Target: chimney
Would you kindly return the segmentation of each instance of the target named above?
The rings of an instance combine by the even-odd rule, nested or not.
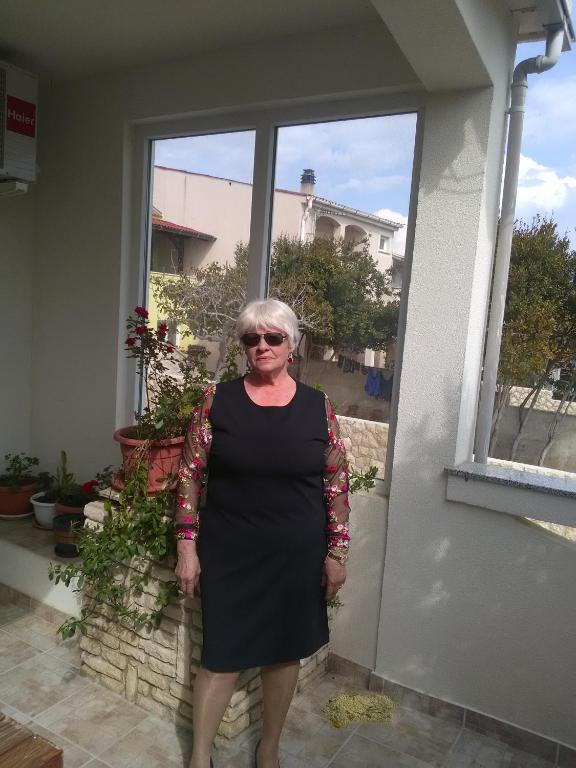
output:
[[[314,195],[315,185],[316,180],[314,170],[308,168],[304,169],[301,177],[301,193],[307,195]]]

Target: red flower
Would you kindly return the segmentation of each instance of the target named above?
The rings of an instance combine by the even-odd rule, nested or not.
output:
[[[134,337],[130,337],[130,336],[126,339],[125,344],[130,347],[134,346],[136,340]]]
[[[165,338],[168,331],[168,327],[166,323],[161,323],[158,327],[157,334],[159,338],[163,340]]]
[[[82,484],[82,489],[85,494],[89,494],[93,491],[94,487],[98,487],[98,483],[96,480],[92,480],[86,482]]]
[[[137,326],[135,329],[135,333],[140,336],[145,334],[147,330],[146,326]]]
[[[147,319],[149,315],[148,311],[143,307],[141,306],[137,306],[134,311],[135,313],[136,314],[143,318]]]
[[[168,345],[167,348],[167,352],[170,353],[174,352],[174,347],[170,345]]]

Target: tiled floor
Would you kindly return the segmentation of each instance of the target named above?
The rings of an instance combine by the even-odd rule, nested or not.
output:
[[[0,710],[64,748],[64,768],[186,768],[191,747],[191,733],[154,717],[81,674],[76,640],[62,641],[55,634],[56,626],[23,607],[7,603],[0,603]],[[281,768],[514,768],[551,768],[552,764],[510,748],[499,741],[462,729],[457,723],[398,706],[392,724],[354,724],[342,729],[333,728],[321,711],[322,704],[335,693],[357,690],[345,677],[328,674],[296,697],[290,711],[281,743]],[[260,731],[254,727],[214,754],[215,768],[252,768],[254,747]]]

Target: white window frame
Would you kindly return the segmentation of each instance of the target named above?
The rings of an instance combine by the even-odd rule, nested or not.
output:
[[[378,253],[390,253],[390,243],[391,237],[384,235],[379,235],[379,244]],[[384,247],[382,247],[382,242],[384,239]]]
[[[308,102],[302,101],[269,107],[232,108],[199,112],[183,117],[131,122],[126,126],[125,157],[125,185],[123,197],[123,233],[119,340],[124,334],[123,320],[137,304],[145,305],[149,270],[145,257],[150,251],[152,205],[150,201],[151,175],[154,162],[154,140],[239,131],[254,130],[256,135],[255,144],[247,292],[248,299],[267,296],[269,278],[268,253],[270,248],[277,132],[279,128],[294,125],[397,115],[411,113],[417,117],[404,275],[397,344],[397,360],[391,404],[384,490],[388,492],[391,478],[394,439],[411,266],[411,259],[421,153],[424,96],[421,92],[405,93],[387,93],[383,91],[353,98]],[[117,423],[129,423],[139,396],[135,373],[127,363],[119,342],[118,369]]]

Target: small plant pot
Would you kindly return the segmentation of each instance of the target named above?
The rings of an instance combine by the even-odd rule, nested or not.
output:
[[[77,557],[79,554],[76,544],[80,535],[78,528],[83,526],[85,518],[84,514],[61,514],[55,516],[53,520],[53,526],[55,541],[55,554],[61,557]]]
[[[42,491],[32,495],[30,500],[32,504],[36,521],[41,528],[52,529],[53,525],[53,519],[55,515],[55,510],[56,504],[53,502],[45,502],[41,500],[45,493],[46,492]]]
[[[22,486],[18,490],[14,490],[6,486],[0,486],[0,518],[16,519],[31,516],[33,512],[30,502],[31,497],[39,488],[39,484],[35,482]]]
[[[83,513],[84,505],[80,506],[73,506],[67,505],[56,501],[55,508],[55,515],[82,515]]]
[[[123,470],[121,474],[113,476],[112,486],[117,490],[123,490],[125,485],[125,478],[133,472],[139,460],[144,461],[148,469],[148,493],[152,494],[165,490],[167,486],[166,477],[177,477],[181,459],[185,438],[181,436],[169,439],[156,441],[146,441],[129,437],[135,427],[126,427],[118,430],[114,434],[114,438],[120,445],[123,462]],[[178,480],[174,480],[170,487],[175,488]]]

